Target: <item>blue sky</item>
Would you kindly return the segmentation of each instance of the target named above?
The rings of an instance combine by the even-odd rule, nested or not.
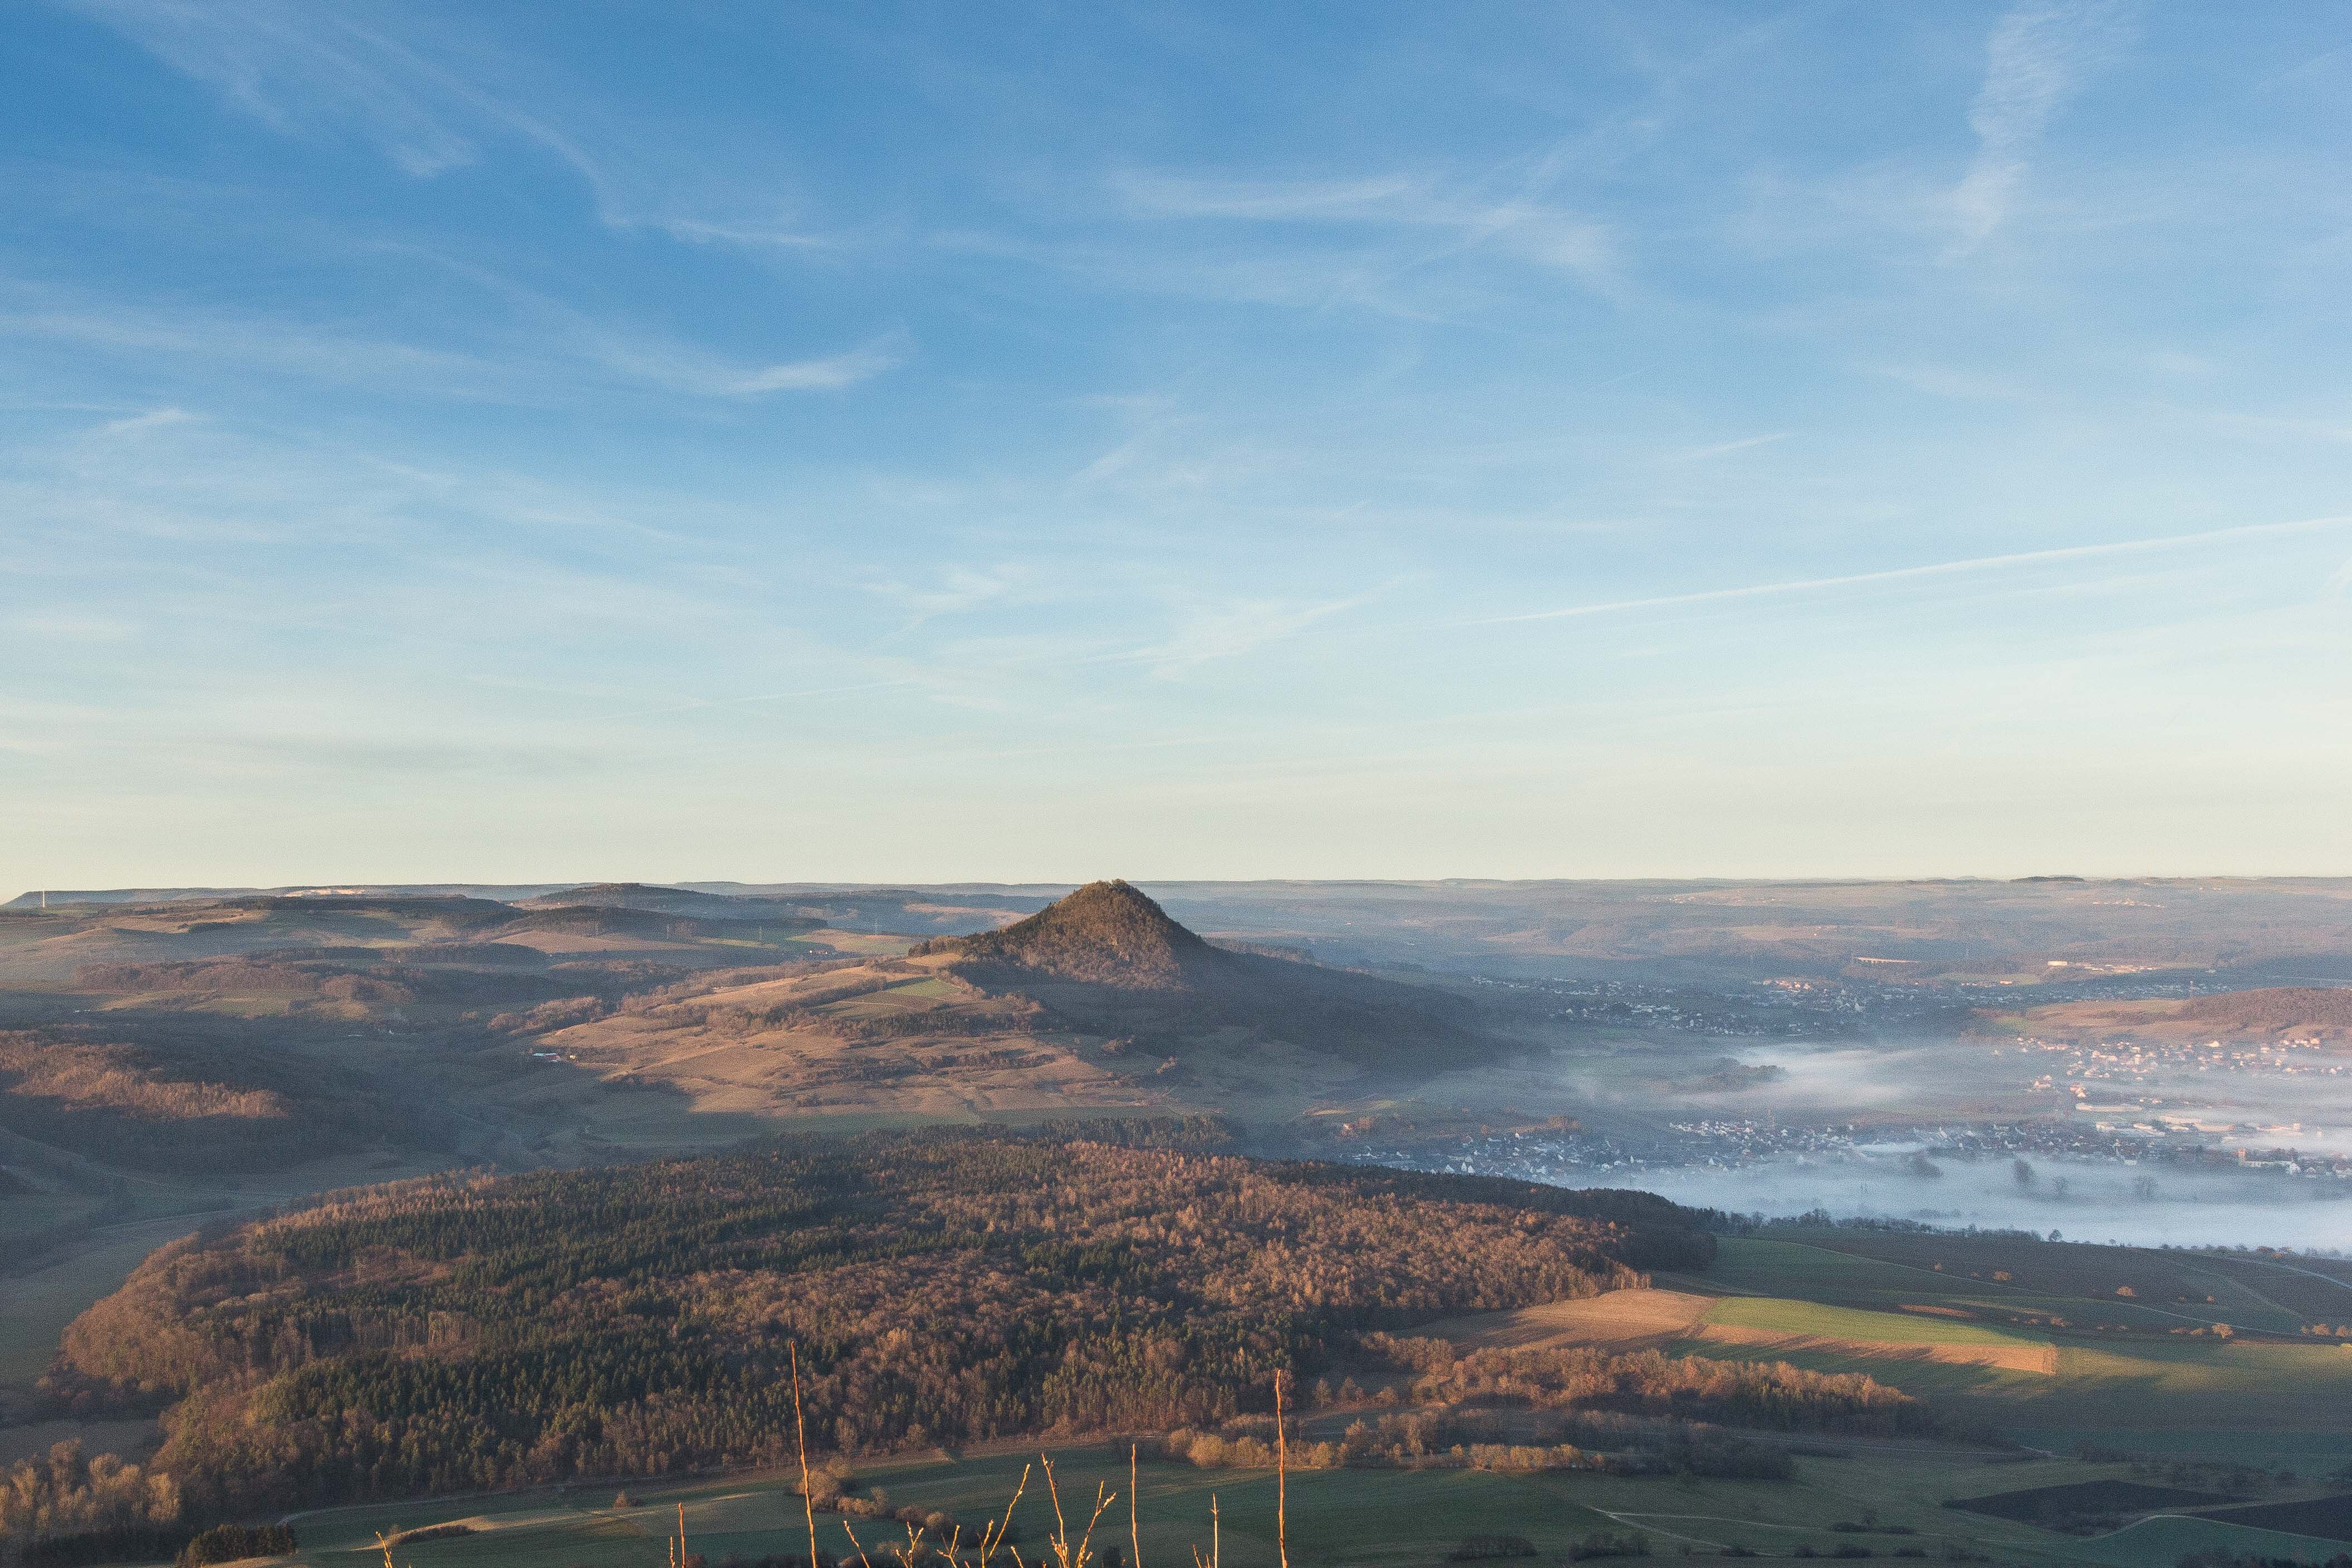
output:
[[[0,881],[17,887],[392,879],[2021,874],[2025,872],[2352,872],[2352,20],[2336,7],[2165,5],[460,5],[90,0],[0,16]]]

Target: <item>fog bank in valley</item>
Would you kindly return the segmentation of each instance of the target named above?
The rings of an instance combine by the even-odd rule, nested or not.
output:
[[[2021,1184],[2012,1161],[1913,1157],[1917,1148],[1880,1145],[1842,1156],[1776,1156],[1731,1168],[1689,1165],[1646,1171],[1625,1183],[1688,1204],[1781,1218],[1823,1209],[1835,1216],[1895,1218],[1949,1227],[2015,1228],[2074,1240],[2149,1245],[2258,1245],[2332,1250],[2352,1248],[2352,1197],[2339,1182],[2303,1178],[2274,1171],[2194,1172],[2082,1160],[2027,1160],[2032,1184]]]

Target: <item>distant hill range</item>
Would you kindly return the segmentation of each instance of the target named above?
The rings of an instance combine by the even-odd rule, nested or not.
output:
[[[1999,1037],[2022,1033],[2054,1040],[2104,1041],[2119,1037],[2195,1046],[2210,1038],[2242,1042],[2298,1041],[2324,1046],[2338,1052],[2352,1047],[2352,987],[2258,987],[2181,997],[2084,999],[2022,1010],[1981,1009],[1975,1015],[1977,1033]]]
[[[296,910],[309,905],[349,912],[366,908],[482,906],[537,912],[603,909],[715,921],[757,921],[776,929],[787,923],[920,937],[982,929],[1039,909],[1064,889],[975,886],[926,888],[716,882],[668,885],[605,881],[590,884],[351,884],[263,889],[53,889],[23,893],[0,905],[0,912],[86,913],[211,905]]]
[[[782,900],[750,895],[715,893],[687,888],[629,883],[606,883],[567,889],[515,901],[519,907],[528,910],[612,910],[719,921],[748,921],[795,923],[807,927],[822,925],[824,921]]]
[[[1170,917],[1153,900],[1122,879],[1090,883],[1034,915],[992,931],[919,943],[910,956],[947,956],[951,973],[988,993],[1025,995],[1083,1032],[1173,1042],[1225,1030],[1244,1031],[1343,1058],[1359,1066],[1426,1072],[1494,1058],[1507,1047],[1476,1027],[1472,1005],[1453,994],[1296,960],[1213,944]]]
[[[2352,879],[2077,879],[2055,874],[2015,881],[1939,879],[1896,881],[1150,881],[1144,889],[1180,921],[1229,946],[1303,948],[1322,963],[1391,973],[1418,969],[1538,982],[1603,980],[1707,987],[1801,977],[1873,986],[2034,985],[2062,995],[2084,983],[2125,974],[2249,988],[2352,983]],[[869,937],[965,935],[1023,919],[1072,890],[1068,885],[965,883],[877,885],[696,880],[655,887],[616,879],[525,884],[363,884],[257,889],[49,889],[48,907],[185,906],[258,894],[332,903],[335,894],[398,898],[463,896],[508,903],[606,904],[725,919],[726,911],[668,901],[695,896],[749,900]],[[0,906],[11,917],[37,909],[43,894],[28,891]]]
[[[2186,1023],[2242,1034],[2326,1031],[2340,1035],[2352,1033],[2352,989],[2294,987],[2262,989],[2199,996],[2181,1006],[2176,1016]]]

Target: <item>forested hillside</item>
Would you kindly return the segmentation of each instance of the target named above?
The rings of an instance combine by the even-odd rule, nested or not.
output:
[[[433,1180],[377,1189],[161,1253],[71,1329],[53,1393],[71,1404],[140,1397],[176,1400],[153,1469],[172,1475],[197,1511],[776,1460],[791,1452],[787,1342],[799,1346],[814,1441],[848,1452],[1024,1433],[1208,1426],[1263,1403],[1275,1367],[1312,1373],[1357,1331],[1598,1292],[1636,1281],[1643,1267],[1703,1267],[1714,1246],[1678,1209],[1640,1194],[1566,1192],[1486,1181],[998,1137],[889,1137],[786,1144],[772,1152],[495,1179]]]

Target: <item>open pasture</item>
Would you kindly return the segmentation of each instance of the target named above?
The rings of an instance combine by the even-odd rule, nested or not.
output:
[[[957,1000],[973,998],[971,990],[940,975],[894,983],[866,993],[823,1005],[818,1010],[830,1017],[858,1020],[902,1016],[925,1011]]]
[[[1873,1311],[1786,1300],[1740,1297],[1717,1301],[1696,1330],[1698,1339],[1714,1342],[1798,1350],[1818,1346],[1867,1359],[1903,1359],[1989,1367],[2047,1375],[2057,1372],[2058,1351],[2050,1342],[1962,1321],[1927,1316]]]
[[[1467,1315],[1433,1324],[1418,1331],[1448,1340],[1460,1348],[1545,1349],[1580,1345],[1629,1348],[1685,1336],[1697,1329],[1716,1304],[1705,1296],[1653,1289],[1615,1290],[1585,1300],[1559,1301],[1517,1310]]]
[[[2311,1317],[2284,1304],[2262,1289],[2227,1259],[2139,1248],[2050,1244],[2016,1238],[1824,1229],[1774,1238],[1728,1237],[1706,1285],[1734,1293],[1796,1298],[1880,1310],[1923,1310],[1991,1322],[2075,1329],[2112,1326],[2167,1334],[2226,1322],[2241,1331],[2298,1334]],[[2352,1320],[2352,1290],[2345,1290],[2339,1312]],[[2329,1291],[2329,1281],[2307,1279],[2312,1290]]]
[[[2039,1447],[2069,1448],[2085,1443],[2116,1450],[2166,1452],[2267,1462],[2266,1454],[2342,1454],[2345,1411],[2352,1406],[2352,1352],[2331,1344],[2200,1340],[2116,1339],[2108,1344],[2055,1340],[2055,1370],[2046,1373],[1935,1357],[1895,1359],[1873,1344],[1815,1335],[1750,1345],[1696,1336],[1675,1348],[1691,1353],[1743,1359],[1783,1360],[1821,1372],[1862,1372]],[[1802,1310],[1808,1303],[1769,1307],[1773,1321],[1828,1323]],[[1742,1300],[1738,1310],[1753,1311],[1767,1304]]]

